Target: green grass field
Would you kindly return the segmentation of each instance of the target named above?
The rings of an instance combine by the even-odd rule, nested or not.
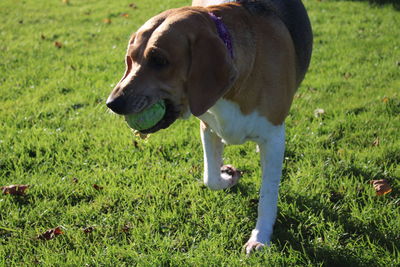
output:
[[[0,8],[0,185],[31,184],[25,196],[0,195],[0,266],[339,266],[400,266],[400,13],[390,4],[377,6],[365,1],[304,0],[313,25],[315,40],[311,68],[297,95],[287,122],[287,144],[279,203],[279,211],[271,247],[247,257],[241,250],[255,224],[260,175],[259,158],[252,143],[226,148],[225,161],[245,171],[240,184],[229,191],[213,192],[202,185],[202,154],[197,118],[176,122],[173,126],[154,135],[146,142],[136,140],[122,118],[108,112],[104,103],[109,93],[124,73],[124,53],[130,34],[152,16],[166,9],[190,4],[189,0],[135,0],[136,9],[129,6],[133,1],[77,0],[63,1],[1,0]],[[385,178],[394,190],[385,196],[377,196],[369,180]],[[64,233],[49,241],[35,239],[40,234],[59,225]],[[325,110],[319,117],[313,114],[317,108]],[[91,233],[83,232],[86,227],[94,227]],[[95,190],[94,184],[101,186],[103,190]]]

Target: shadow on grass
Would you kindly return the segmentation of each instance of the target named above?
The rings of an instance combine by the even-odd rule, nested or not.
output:
[[[322,204],[319,201],[300,196],[292,197],[287,195],[283,201],[290,203],[294,203],[300,210],[307,210],[317,214],[323,211],[326,222],[334,222],[340,224],[343,228],[343,233],[339,235],[338,239],[339,245],[330,246],[324,243],[323,236],[316,236],[312,229],[314,225],[304,225],[302,219],[290,214],[283,215],[278,212],[278,218],[274,228],[273,242],[284,248],[287,241],[292,248],[305,254],[307,258],[316,264],[323,263],[323,266],[379,266],[379,259],[371,257],[367,259],[357,255],[355,251],[347,248],[346,244],[356,240],[361,240],[371,242],[380,246],[391,253],[396,253],[394,248],[400,246],[400,243],[396,236],[392,236],[385,232],[380,231],[377,226],[373,222],[367,223],[360,222],[354,219],[348,211],[338,210],[333,209]],[[314,242],[319,238],[321,242]],[[289,229],[296,230],[290,233]]]
[[[303,254],[305,262],[310,261],[315,265],[322,264],[325,266],[352,266],[356,267],[360,266],[379,266],[381,263],[379,258],[371,257],[366,257],[365,251],[353,247],[355,242],[359,241],[368,243],[370,242],[393,254],[397,253],[395,248],[400,246],[400,242],[398,234],[394,232],[389,232],[381,230],[375,221],[361,221],[351,215],[351,211],[344,207],[340,209],[333,208],[336,204],[340,204],[343,200],[344,196],[332,190],[330,199],[332,204],[325,204],[321,203],[319,197],[314,198],[305,196],[293,195],[289,195],[281,196],[280,202],[291,203],[300,211],[300,218],[298,212],[290,213],[286,213],[278,212],[278,217],[274,228],[273,241],[281,251],[285,251],[288,244],[293,249]],[[323,213],[325,222],[323,227],[329,227],[334,224],[340,226],[340,232],[333,231],[332,235],[337,239],[334,243],[324,240],[324,236],[319,234],[315,229],[316,225],[307,223],[305,218],[301,217],[301,211],[307,211],[307,213],[319,214]],[[344,170],[340,175],[361,177],[361,181],[369,181],[373,174],[353,166]],[[231,194],[240,192],[242,196],[248,197],[250,192],[258,191],[253,183],[239,183],[238,185],[230,189]],[[256,219],[257,215],[258,198],[248,200],[247,217]],[[394,198],[398,198],[400,192],[394,189],[391,195]],[[366,192],[360,191],[358,197],[360,197]],[[329,232],[333,229],[327,229],[323,232]],[[384,177],[395,180],[396,178]],[[283,180],[287,176],[283,175]]]
[[[374,6],[379,6],[392,5],[395,10],[400,11],[400,1],[398,0],[334,0],[337,1],[344,1],[361,2],[370,2],[368,3]]]

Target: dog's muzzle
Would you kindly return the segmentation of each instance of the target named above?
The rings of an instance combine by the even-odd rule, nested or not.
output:
[[[114,112],[119,115],[128,115],[140,112],[141,111],[149,106],[154,102],[149,97],[145,96],[138,96],[127,98],[123,96],[119,96],[114,99],[111,95],[106,102],[107,107]],[[166,110],[164,115],[162,119],[158,123],[152,127],[148,129],[143,130],[139,131],[144,134],[153,133],[158,131],[162,129],[168,128],[180,115],[180,110],[174,105],[172,101],[165,99]]]
[[[121,115],[126,115],[139,112],[145,108],[150,104],[150,98],[146,96],[140,95],[134,97],[130,97],[130,98],[122,95],[117,97],[113,97],[110,95],[106,102],[107,107],[115,113]]]

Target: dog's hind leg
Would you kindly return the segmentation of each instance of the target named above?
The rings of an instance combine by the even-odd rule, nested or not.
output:
[[[201,121],[200,124],[200,133],[203,146],[204,156],[204,184],[208,187],[213,190],[219,190],[228,188],[234,186],[238,181],[240,177],[240,172],[236,170],[233,166],[229,165],[223,165],[222,158],[222,154],[224,145],[220,137],[215,134],[205,123]]]
[[[282,170],[283,161],[285,146],[285,127],[283,123],[282,125],[276,126],[271,125],[264,141],[258,143],[260,150],[260,154],[262,169],[262,182],[258,207],[258,216],[256,226],[252,232],[249,240],[245,245],[245,249],[247,254],[256,249],[259,249],[269,244],[277,214],[277,210],[278,194]]]

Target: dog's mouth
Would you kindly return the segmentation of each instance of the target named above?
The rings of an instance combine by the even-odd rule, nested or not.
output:
[[[165,106],[165,113],[161,120],[155,125],[153,127],[143,130],[138,131],[143,134],[147,134],[154,133],[160,130],[165,129],[167,128],[177,120],[180,114],[180,112],[178,108],[173,104],[171,100],[165,99],[164,98]]]

